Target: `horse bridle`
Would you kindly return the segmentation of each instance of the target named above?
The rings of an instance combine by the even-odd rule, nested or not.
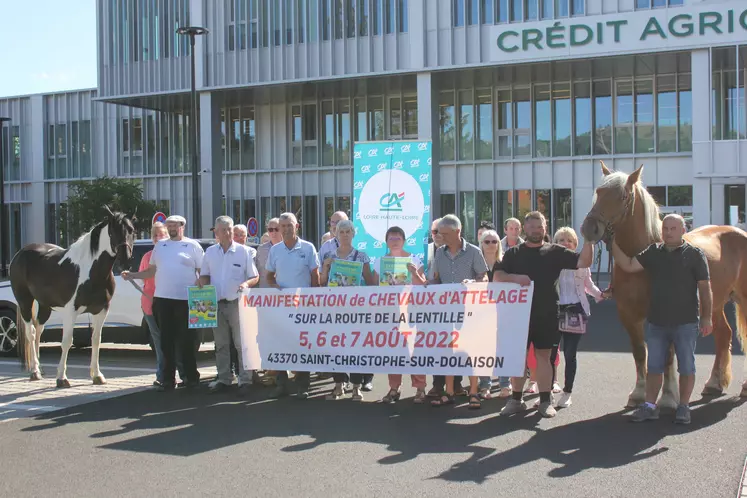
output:
[[[600,241],[605,243],[608,254],[608,270],[610,273],[610,282],[607,288],[602,292],[612,292],[613,288],[613,257],[611,247],[614,237],[614,226],[624,218],[634,201],[635,195],[635,189],[633,189],[626,199],[620,211],[608,220],[604,220],[598,213],[598,209],[592,208],[588,216],[597,221],[605,223],[604,231]],[[601,259],[597,267],[597,274],[596,278],[598,286],[601,267]]]

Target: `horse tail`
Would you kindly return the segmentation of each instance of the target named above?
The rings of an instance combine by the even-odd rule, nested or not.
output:
[[[17,328],[17,352],[19,360],[24,371],[28,370],[30,366],[29,364],[30,354],[30,344],[27,337],[27,331],[26,329],[27,325],[22,315],[20,305],[17,305],[16,330]]]

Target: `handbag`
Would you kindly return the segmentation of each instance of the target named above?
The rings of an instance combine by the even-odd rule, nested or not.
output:
[[[577,305],[572,305],[560,310],[558,327],[561,332],[583,334],[586,332],[586,324],[587,320],[583,310],[579,311]]]

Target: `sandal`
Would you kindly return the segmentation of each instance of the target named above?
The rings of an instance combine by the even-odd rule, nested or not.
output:
[[[480,409],[481,407],[481,400],[479,395],[477,394],[472,394],[470,396],[468,408],[472,410]]]
[[[381,401],[385,403],[393,404],[399,400],[401,395],[399,389],[390,389],[390,390],[387,395],[384,396]]]
[[[423,404],[426,398],[426,394],[424,389],[418,389],[414,398],[413,401],[416,404]]]
[[[435,387],[434,387],[427,393],[427,397],[431,397],[436,398],[442,396],[444,392],[443,389],[439,389]]]
[[[431,406],[438,407],[447,405],[451,405],[455,403],[455,395],[444,394],[438,399],[431,401]]]
[[[460,385],[461,386],[456,386],[454,394],[456,396],[467,396],[469,395],[468,391],[464,387]]]

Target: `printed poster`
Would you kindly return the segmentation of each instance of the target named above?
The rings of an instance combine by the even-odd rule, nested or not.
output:
[[[411,258],[407,257],[396,257],[386,256],[381,258],[379,266],[380,273],[379,276],[380,286],[409,285],[412,283],[410,272],[406,266],[411,262]]]
[[[428,141],[384,141],[380,142],[359,142],[354,145],[354,160],[352,219],[356,228],[355,247],[360,251],[365,251],[374,266],[376,258],[383,257],[387,252],[385,237],[386,231],[394,225],[402,228],[406,237],[404,248],[408,253],[416,254],[427,268],[427,247],[430,231],[432,152],[432,143]]]
[[[189,319],[189,328],[193,329],[198,328],[212,328],[217,327],[217,323],[218,303],[216,290],[214,286],[204,286],[201,288],[197,286],[188,287]]]
[[[330,269],[328,285],[330,287],[340,287],[357,286],[362,285],[362,275],[363,263],[358,261],[350,261],[338,259],[334,259]]]

